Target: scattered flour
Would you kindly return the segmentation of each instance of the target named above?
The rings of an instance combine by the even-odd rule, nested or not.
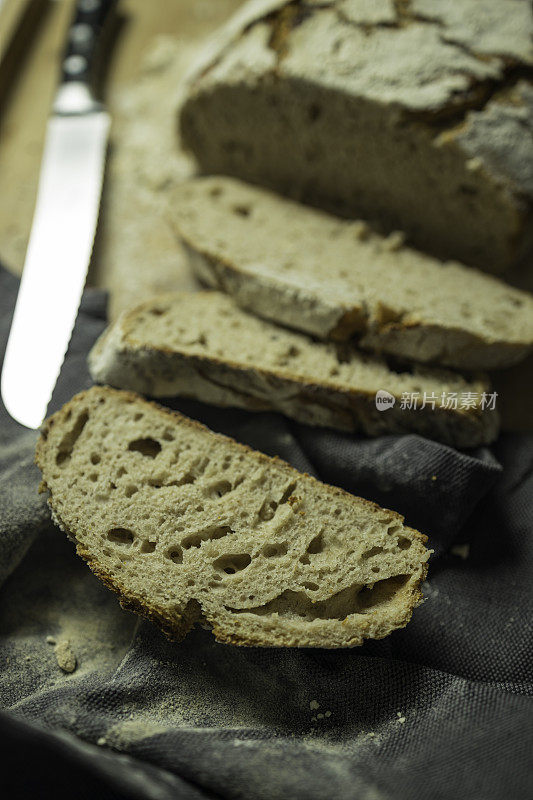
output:
[[[186,41],[167,36],[155,37],[140,65],[138,77],[126,85],[118,88],[110,98],[113,111],[114,147],[107,164],[103,203],[106,213],[106,224],[101,232],[95,270],[105,288],[110,289],[110,314],[113,319],[121,311],[151,294],[180,289],[190,289],[196,286],[185,253],[176,238],[168,219],[168,199],[175,185],[193,173],[193,160],[178,146],[176,124],[176,92],[198,48],[198,41]],[[147,252],[153,267],[149,270],[143,269]]]
[[[123,720],[114,724],[106,731],[105,736],[98,739],[97,744],[112,747],[118,750],[127,750],[129,746],[133,743],[168,730],[168,725],[159,724],[149,720],[141,718],[134,718],[132,714],[130,719]]]

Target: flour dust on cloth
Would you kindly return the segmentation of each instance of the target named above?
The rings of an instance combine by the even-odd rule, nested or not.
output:
[[[224,798],[317,800],[327,797],[403,800],[415,796],[444,800],[462,796],[482,800],[526,796],[531,738],[531,607],[527,605],[533,570],[532,437],[502,436],[493,448],[462,453],[418,436],[388,436],[371,440],[291,423],[279,415],[216,409],[191,401],[179,401],[175,407],[216,429],[269,454],[278,454],[299,469],[406,514],[407,522],[428,534],[432,556],[424,601],[407,628],[353,650],[339,651],[238,648],[216,643],[210,633],[198,628],[181,643],[169,643],[157,629],[120,608],[118,601],[76,556],[71,542],[51,524],[45,500],[37,494],[39,475],[32,459],[37,434],[21,428],[0,408],[0,663],[0,733],[5,760],[3,783],[45,797],[71,796],[74,784],[78,798]],[[86,293],[50,410],[91,384],[84,359],[105,324],[105,295],[89,289]],[[5,348],[18,282],[0,269],[0,358]]]

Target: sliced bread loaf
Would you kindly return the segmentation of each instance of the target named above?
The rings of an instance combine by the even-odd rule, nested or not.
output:
[[[431,362],[464,369],[491,369],[508,366],[524,358],[533,348],[533,297],[482,273],[454,262],[445,264],[403,245],[399,234],[385,238],[371,233],[363,222],[347,222],[229,178],[211,177],[186,182],[173,193],[170,214],[190,255],[193,270],[207,284],[231,293],[240,305],[259,315],[322,338],[346,339],[357,334],[361,347],[427,363]]]
[[[533,14],[528,0],[322,0],[254,0],[246,4],[199,61],[179,111],[182,142],[194,154],[204,174],[224,173],[254,182],[333,211],[379,221],[388,231],[402,229],[416,245],[443,258],[453,258],[499,273],[528,256],[531,265],[533,190],[533,89],[531,85]]]
[[[96,381],[158,397],[185,396],[225,406],[236,406],[252,410],[275,409],[302,422],[369,434],[416,432],[462,448],[492,441],[497,434],[498,422],[496,412],[481,409],[482,395],[489,390],[484,380],[467,380],[459,375],[418,366],[395,371],[382,358],[359,352],[351,346],[317,342],[303,334],[287,330],[243,311],[230,296],[215,292],[184,293],[161,296],[123,314],[95,345],[89,357],[90,372]],[[376,395],[382,389],[395,404],[382,410],[376,406]],[[404,397],[416,396],[417,408],[409,408]],[[433,399],[423,404],[423,394]]]
[[[135,395],[106,388],[95,388],[78,395],[44,424],[36,455],[55,522],[76,542],[77,551],[101,579],[120,596],[122,605],[154,621],[170,636],[180,638],[199,620],[208,624],[219,641],[243,645],[339,648],[360,645],[365,638],[381,638],[407,623],[421,598],[420,587],[427,571],[426,537],[404,525],[402,516],[300,473],[278,459],[273,459],[211,432],[205,426],[152,404]]]

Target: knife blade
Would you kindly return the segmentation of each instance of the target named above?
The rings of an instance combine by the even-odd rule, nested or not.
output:
[[[68,36],[68,43],[62,66],[62,77],[46,132],[36,205],[27,252],[2,370],[1,393],[6,409],[14,419],[29,428],[38,428],[43,420],[68,346],[76,318],[91,256],[97,224],[110,120],[108,113],[94,97],[93,86],[102,27],[116,0],[79,0]]]

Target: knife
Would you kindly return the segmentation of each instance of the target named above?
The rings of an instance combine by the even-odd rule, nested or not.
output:
[[[14,419],[29,428],[38,428],[43,420],[70,340],[86,278],[97,224],[110,120],[102,104],[95,99],[94,86],[102,28],[117,0],[79,0],[68,36],[68,41],[62,64],[62,75],[47,128],[36,204],[30,237],[1,376],[1,393],[6,409]]]

